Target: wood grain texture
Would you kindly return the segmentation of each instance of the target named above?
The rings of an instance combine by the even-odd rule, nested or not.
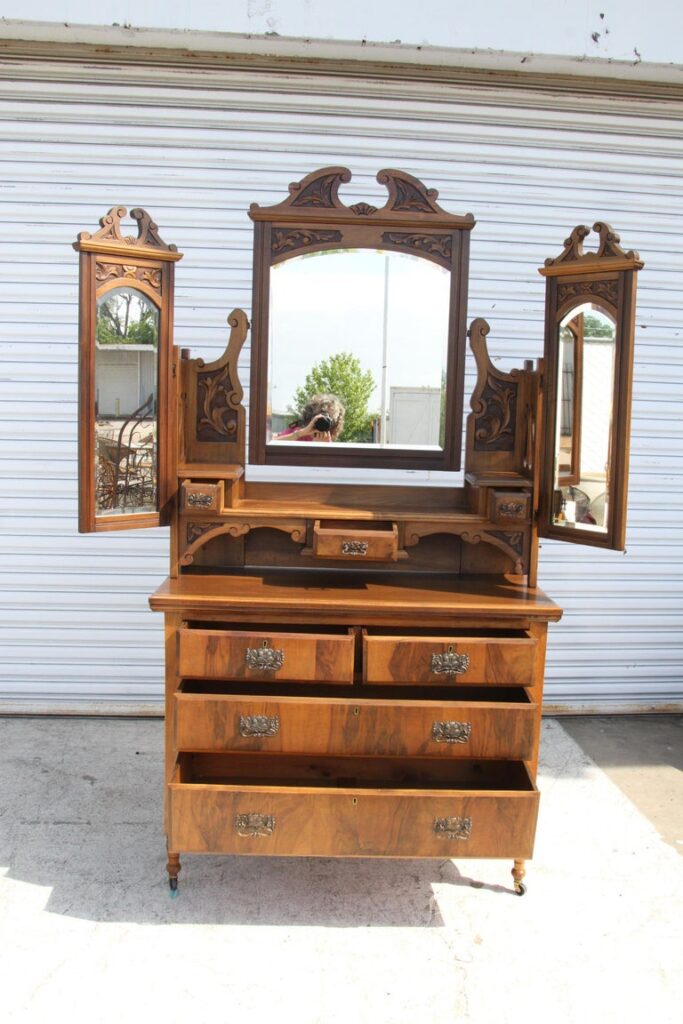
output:
[[[531,638],[487,638],[463,635],[425,637],[407,636],[402,637],[365,635],[363,639],[363,678],[365,682],[381,684],[410,684],[421,683],[433,685],[439,681],[455,686],[462,684],[531,685],[535,661],[535,641]],[[433,662],[433,655],[441,656],[448,652],[467,658],[467,667],[456,674],[439,673]]]
[[[178,750],[201,751],[262,750],[266,751],[320,754],[365,754],[403,756],[473,757],[529,759],[533,756],[536,709],[535,704],[511,702],[358,699],[354,698],[261,697],[177,692],[175,700],[175,740]],[[278,722],[274,736],[244,736],[241,731],[242,721],[259,717]],[[440,738],[434,726],[458,723],[458,730],[466,734],[466,739],[453,742]]]
[[[285,856],[484,857],[509,857],[519,859],[531,857],[538,806],[538,793],[528,779],[520,788],[495,791],[457,789],[429,789],[428,784],[420,789],[376,789],[339,785],[331,788],[259,784],[252,786],[183,782],[179,773],[170,786],[170,848],[190,852]],[[448,838],[436,831],[438,819],[465,822],[466,839]],[[269,825],[256,835],[239,835],[238,816],[257,816]]]
[[[179,674],[185,677],[253,681],[352,683],[354,668],[354,638],[352,633],[340,634],[278,633],[265,631],[181,629],[178,636],[179,648]],[[250,668],[246,653],[250,651],[274,650],[282,654],[282,666],[274,669]]]

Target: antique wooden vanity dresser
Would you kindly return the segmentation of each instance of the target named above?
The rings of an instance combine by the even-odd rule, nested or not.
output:
[[[246,471],[246,417],[236,363],[250,326],[240,309],[230,315],[231,334],[225,356],[208,364],[172,346],[174,247],[163,242],[145,210],[133,210],[138,237],[122,234],[123,207],[111,210],[96,233],[79,235],[81,274],[81,530],[105,530],[171,524],[171,573],[149,602],[166,617],[166,823],[170,885],[175,892],[182,853],[370,857],[511,858],[515,890],[523,893],[524,862],[532,855],[539,798],[536,781],[547,625],[562,613],[536,586],[538,535],[614,548],[623,547],[637,254],[623,251],[610,226],[596,223],[597,249],[583,252],[588,228],[576,227],[560,255],[546,262],[547,293],[544,361],[504,373],[488,360],[486,322],[477,318],[466,332],[469,236],[475,219],[444,212],[435,193],[406,173],[385,169],[377,178],[389,190],[386,206],[344,205],[338,190],[351,176],[345,168],[325,168],[294,184],[283,203],[249,210],[255,224],[249,466]],[[339,364],[346,364],[348,394],[339,394],[351,424],[353,382],[370,381],[364,415],[334,441],[287,441],[286,418],[297,418],[299,400]],[[465,344],[468,333],[478,373],[466,426],[464,486],[452,485],[445,473],[460,469]]]

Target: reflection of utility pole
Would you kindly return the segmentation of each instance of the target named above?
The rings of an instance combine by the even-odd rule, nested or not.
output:
[[[389,253],[385,253],[384,278],[383,328],[382,333],[382,354],[381,387],[380,431],[379,444],[387,444],[387,389],[388,367],[388,310],[389,288]]]

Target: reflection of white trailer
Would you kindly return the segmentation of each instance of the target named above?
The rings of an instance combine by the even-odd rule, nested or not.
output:
[[[441,389],[425,387],[391,387],[389,413],[387,428],[387,442],[392,444],[430,446],[439,444],[441,402]]]
[[[96,355],[96,380],[98,416],[117,417],[131,415],[156,389],[156,348],[146,345],[98,345]]]

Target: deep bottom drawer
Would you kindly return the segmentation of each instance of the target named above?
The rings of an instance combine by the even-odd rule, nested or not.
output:
[[[178,852],[220,853],[283,856],[496,857],[529,858],[532,854],[539,795],[522,762],[454,762],[428,759],[396,760],[382,758],[358,759],[265,758],[195,755],[181,758],[170,788],[169,849]]]

